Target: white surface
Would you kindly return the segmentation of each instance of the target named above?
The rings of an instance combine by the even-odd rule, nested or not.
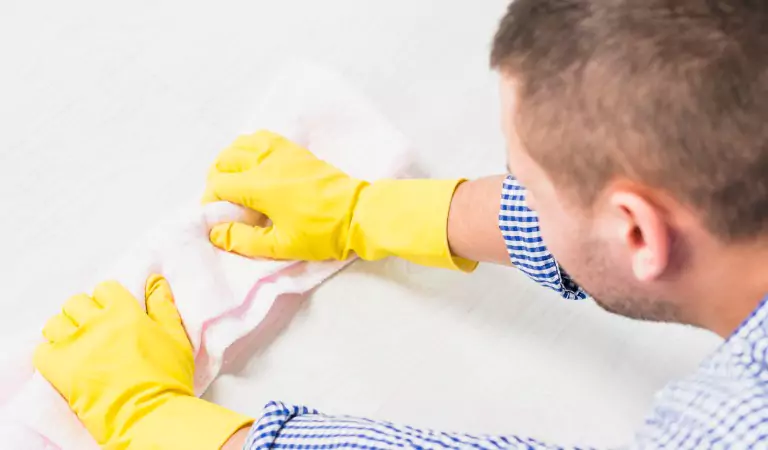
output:
[[[0,200],[11,214],[2,218],[0,252],[3,290],[0,338],[36,328],[71,294],[168,210],[200,189],[207,165],[243,124],[271,71],[283,57],[304,56],[343,71],[415,143],[421,163],[434,176],[474,176],[502,172],[504,158],[493,75],[486,69],[489,42],[505,0],[310,1],[306,0],[207,2],[156,1],[112,2],[4,1],[0,2]],[[416,425],[480,432],[519,432],[561,442],[619,443],[628,438],[658,386],[690,370],[718,341],[708,334],[671,326],[640,324],[607,315],[590,304],[561,301],[506,268],[483,267],[472,276],[423,269],[397,261],[356,265],[318,290],[267,350],[257,353],[238,372],[214,382],[211,398],[254,415],[267,398],[301,402],[336,413],[362,414]]]
[[[194,196],[187,205],[172,210],[162,222],[98,277],[119,281],[140,301],[144,300],[146,279],[154,273],[164,276],[172,286],[174,299],[195,352],[194,392],[202,396],[221,371],[246,362],[255,349],[267,346],[292,314],[286,314],[281,299],[307,293],[354,261],[295,262],[250,259],[217,249],[210,244],[208,233],[213,225],[228,221],[260,224],[259,217],[244,208],[224,202],[202,206]],[[304,145],[319,157],[343,169],[353,177],[373,180],[407,175],[413,152],[407,140],[338,74],[304,63],[283,67],[270,83],[268,94],[249,120]],[[34,373],[32,354],[41,337],[37,335],[21,347],[27,350],[10,358],[0,355],[0,442],[25,442],[24,450],[50,450],[49,442],[62,450],[82,450],[99,448],[64,400],[40,374]],[[218,397],[225,402],[224,390]],[[15,346],[20,339],[12,338]],[[274,308],[276,300],[282,303]]]

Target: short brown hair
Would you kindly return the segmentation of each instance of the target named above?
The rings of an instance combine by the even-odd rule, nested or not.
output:
[[[575,198],[590,205],[609,180],[622,175],[665,190],[679,200],[697,210],[710,231],[727,240],[753,237],[768,231],[768,0],[514,0],[496,33],[491,58],[492,66],[515,78],[519,88],[517,130],[526,150],[548,172],[556,184],[572,190]]]

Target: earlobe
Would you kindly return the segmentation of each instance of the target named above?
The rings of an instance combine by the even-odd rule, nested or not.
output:
[[[651,251],[646,250],[639,252],[633,259],[633,270],[637,279],[641,281],[651,281],[659,276],[663,270],[663,268],[658,262],[658,260]]]
[[[623,239],[631,258],[631,264],[635,277],[640,281],[652,281],[660,277],[668,267],[670,247],[669,242],[670,230],[662,211],[646,198],[636,193],[623,191],[612,194],[611,203],[613,207],[619,209],[625,222]]]

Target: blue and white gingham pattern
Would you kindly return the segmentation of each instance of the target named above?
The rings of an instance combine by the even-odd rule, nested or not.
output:
[[[568,275],[560,266],[545,246],[541,237],[537,214],[526,206],[526,191],[511,174],[504,180],[499,217],[499,227],[504,237],[511,262],[520,270],[533,280],[555,291],[564,298],[573,300],[586,298],[586,294]]]
[[[657,449],[768,449],[768,297],[721,348],[701,364],[698,371],[686,379],[671,383],[657,395],[651,412],[631,443],[626,448],[634,450]],[[297,449],[314,450],[342,448],[371,450],[394,448],[427,449],[513,449],[544,450],[577,448],[545,444],[535,439],[514,435],[492,436],[430,431],[360,418],[327,416],[309,408],[273,402],[267,405],[262,416],[252,427],[243,449]],[[585,294],[559,267],[542,243],[536,214],[525,206],[525,190],[510,176],[504,184],[499,225],[505,237],[512,262],[534,280],[560,293],[563,297],[573,299],[585,298]]]
[[[637,435],[634,448],[707,449],[768,449],[768,296],[755,311],[727,341],[700,365],[699,370],[687,378],[671,383],[658,394],[652,411]]]
[[[768,297],[729,340],[701,364],[697,372],[685,379],[671,383],[657,395],[651,412],[627,449],[635,450],[658,449],[768,449],[768,313]],[[245,450],[270,449],[302,449],[313,450],[342,448],[371,450],[395,448],[422,449],[513,449],[544,450],[577,448],[546,444],[535,439],[513,435],[492,436],[430,431],[360,418],[328,416],[308,408],[273,402],[267,405],[262,416],[253,426],[246,441]]]
[[[297,449],[314,450],[342,448],[372,450],[397,448],[418,449],[497,449],[501,448],[514,449],[564,450],[563,447],[547,445],[534,439],[515,436],[487,436],[458,433],[438,432],[365,419],[345,416],[331,417],[305,407],[288,405],[278,402],[271,402],[266,406],[260,419],[252,426],[243,450],[272,449]]]

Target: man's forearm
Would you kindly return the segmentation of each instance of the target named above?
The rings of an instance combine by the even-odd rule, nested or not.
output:
[[[506,248],[504,239],[498,227],[498,221],[500,198],[505,175],[483,178],[463,183],[456,189],[451,205],[448,220],[448,239],[451,250],[454,255],[475,261],[510,265],[510,261]]]
[[[220,450],[239,450],[243,449],[247,437],[249,432],[249,428],[243,428],[234,434],[224,445]]]

